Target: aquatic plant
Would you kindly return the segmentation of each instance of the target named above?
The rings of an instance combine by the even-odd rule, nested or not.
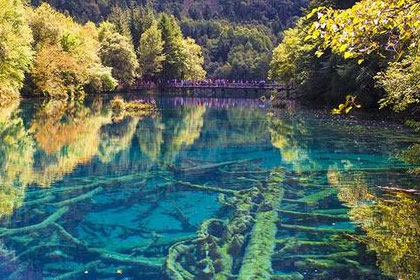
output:
[[[273,273],[271,265],[271,260],[275,247],[275,240],[277,231],[276,224],[279,220],[278,213],[284,192],[282,186],[284,178],[283,170],[274,170],[270,172],[271,176],[267,184],[267,189],[262,192],[263,200],[259,207],[258,212],[255,217],[255,223],[251,232],[249,243],[246,249],[244,257],[238,278],[239,280],[256,279],[270,279]]]
[[[152,114],[156,111],[156,107],[154,103],[146,102],[142,100],[134,101],[126,101],[123,97],[119,96],[115,96],[110,103],[110,108],[113,114],[113,121],[120,121],[128,116],[133,116],[142,117],[147,116]]]

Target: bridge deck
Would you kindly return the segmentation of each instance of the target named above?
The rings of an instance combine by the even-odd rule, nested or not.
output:
[[[195,84],[187,83],[165,84],[158,84],[150,83],[148,84],[137,84],[133,85],[132,89],[136,90],[149,89],[155,89],[159,88],[168,89],[213,89],[218,90],[231,89],[254,90],[284,90],[288,89],[285,86],[277,84],[267,84],[261,85],[263,84],[245,83],[225,83],[221,84],[219,83],[215,84],[203,83],[193,83]]]

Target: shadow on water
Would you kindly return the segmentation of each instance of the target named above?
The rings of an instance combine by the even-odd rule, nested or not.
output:
[[[97,97],[84,101],[47,101],[12,103],[0,110],[0,279],[261,279],[419,279],[420,264],[418,255],[420,240],[417,176],[408,172],[415,164],[406,163],[398,156],[400,151],[416,142],[416,135],[395,125],[351,119],[338,119],[318,111],[309,111],[289,106],[281,111],[273,112],[258,100],[179,98],[157,100],[158,112],[151,114],[132,114],[115,116],[106,98]]]

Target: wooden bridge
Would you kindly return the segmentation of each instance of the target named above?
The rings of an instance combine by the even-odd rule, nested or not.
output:
[[[204,89],[223,90],[228,89],[251,90],[273,90],[280,91],[287,90],[286,86],[275,83],[257,82],[230,82],[225,81],[219,82],[197,81],[193,82],[189,81],[172,81],[165,83],[141,82],[137,82],[132,86],[132,90],[149,90],[156,89],[179,90],[187,90]]]

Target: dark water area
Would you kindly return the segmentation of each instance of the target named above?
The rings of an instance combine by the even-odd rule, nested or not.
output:
[[[316,279],[420,279],[420,206],[416,192],[419,178],[411,172],[417,167],[404,162],[399,153],[418,142],[416,134],[398,124],[363,118],[334,117],[326,112],[302,109],[292,103],[279,110],[273,110],[257,99],[165,98],[156,100],[158,111],[150,116],[125,115],[116,117],[110,109],[108,99],[95,97],[84,101],[73,102],[47,101],[21,101],[0,109],[0,279],[136,279],[140,280],[181,279],[274,279],[281,280]]]

